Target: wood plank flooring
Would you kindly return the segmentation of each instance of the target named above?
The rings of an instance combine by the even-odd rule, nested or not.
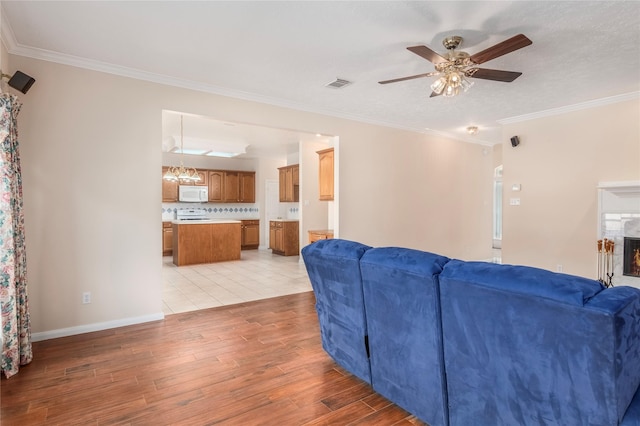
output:
[[[279,425],[425,425],[417,419],[374,392],[368,385],[336,365],[321,347],[313,293],[308,292],[287,296],[172,315],[161,321],[34,343],[34,361],[9,380],[2,377],[0,423],[4,426],[21,425]]]

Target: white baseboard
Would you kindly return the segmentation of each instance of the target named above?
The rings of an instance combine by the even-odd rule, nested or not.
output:
[[[31,340],[34,342],[69,336],[120,327],[149,322],[163,320],[165,316],[163,312],[159,312],[159,313],[136,317],[127,318],[99,323],[95,323],[84,325],[60,329],[41,332],[32,333]]]

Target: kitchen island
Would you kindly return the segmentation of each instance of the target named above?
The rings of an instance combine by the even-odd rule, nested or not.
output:
[[[208,263],[240,259],[241,247],[241,221],[237,220],[173,220],[172,224],[173,230],[173,263],[178,266]]]

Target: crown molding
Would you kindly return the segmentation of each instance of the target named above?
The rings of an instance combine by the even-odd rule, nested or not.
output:
[[[357,115],[334,110],[319,108],[311,108],[307,105],[300,103],[222,87],[168,76],[116,65],[104,62],[22,45],[17,40],[10,24],[6,18],[6,13],[1,14],[0,34],[9,54],[71,66],[135,79],[202,92],[243,100],[255,102],[301,111],[319,114],[342,119],[418,133],[447,138],[462,142],[492,147],[495,143],[477,138],[473,140],[453,133],[403,125],[397,123],[375,120]]]
[[[608,97],[561,107],[513,117],[497,120],[497,123],[502,125],[515,123],[552,116],[564,114],[569,112],[593,108],[617,103],[636,99],[640,99],[640,91],[637,91],[624,94]]]

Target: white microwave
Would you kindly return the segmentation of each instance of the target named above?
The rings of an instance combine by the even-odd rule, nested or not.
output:
[[[197,186],[179,185],[179,202],[197,202],[201,203],[204,202],[208,202],[208,187],[204,186]]]

